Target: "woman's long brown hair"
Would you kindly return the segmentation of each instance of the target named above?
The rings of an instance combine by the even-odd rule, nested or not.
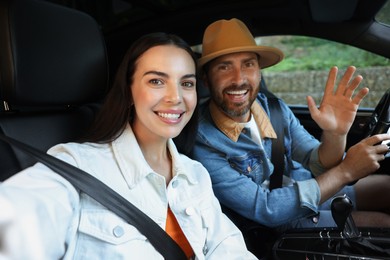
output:
[[[151,33],[140,38],[131,45],[124,57],[118,69],[112,86],[95,120],[82,141],[100,143],[108,143],[118,138],[124,131],[128,122],[132,122],[134,115],[134,108],[132,105],[132,97],[130,87],[133,82],[133,76],[135,72],[138,60],[141,55],[152,47],[164,45],[174,45],[188,52],[193,59],[196,67],[196,57],[191,48],[185,41],[176,35],[164,33]],[[192,117],[182,131],[174,140],[179,152],[189,155],[194,144],[198,120],[198,105],[196,107]]]

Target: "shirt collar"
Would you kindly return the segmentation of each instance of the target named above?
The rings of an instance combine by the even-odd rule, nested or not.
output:
[[[213,100],[211,100],[209,106],[211,116],[214,122],[219,129],[229,138],[236,143],[246,123],[240,123],[235,121],[230,118],[217,107]],[[260,132],[261,138],[277,138],[276,134],[273,128],[268,116],[264,110],[258,102],[253,102],[250,110],[252,115],[253,115],[257,126]]]
[[[130,125],[128,124],[125,130],[117,139],[112,142],[112,146],[115,158],[124,177],[130,188],[134,187],[143,179],[149,175],[155,173],[149,165],[144,157],[139,145]],[[183,164],[180,158],[181,154],[179,154],[175,145],[172,139],[168,139],[168,149],[172,157],[173,169],[173,175],[183,175],[192,183],[196,183],[197,181],[192,174],[187,174],[186,168]]]

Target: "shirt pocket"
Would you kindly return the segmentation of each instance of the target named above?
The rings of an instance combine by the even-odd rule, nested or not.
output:
[[[142,258],[142,253],[147,252],[148,257],[156,257],[156,252],[157,254],[157,259],[161,257],[154,249],[143,234],[140,233],[134,226],[130,225],[111,211],[102,209],[85,209],[81,211],[78,233],[77,243],[74,257],[77,258],[87,257],[91,259],[111,258],[120,259],[131,256],[138,260],[138,257]]]
[[[261,175],[263,171],[262,168],[264,158],[265,159],[264,155],[260,152],[255,152],[251,153],[247,153],[241,156],[236,156],[228,158],[228,161],[231,167],[239,173],[255,179],[259,177],[259,175]]]
[[[191,246],[198,258],[195,259],[202,259],[203,251],[205,247],[207,234],[207,228],[206,223],[204,220],[204,210],[202,206],[198,203],[192,202],[191,206],[186,207],[183,211],[183,213],[177,214],[176,217],[180,225],[180,226]]]

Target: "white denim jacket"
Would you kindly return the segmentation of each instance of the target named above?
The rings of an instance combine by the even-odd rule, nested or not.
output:
[[[161,255],[156,251],[143,234],[85,194],[77,192],[66,180],[51,171],[45,166],[38,163],[4,182],[0,187],[0,201],[3,207],[0,211],[0,241],[5,241],[4,247],[8,249],[10,258],[17,259],[163,259]],[[98,178],[131,202],[165,229],[168,203],[193,249],[197,259],[257,259],[246,249],[242,234],[222,212],[219,204],[212,191],[209,175],[201,164],[178,153],[172,139],[168,145],[173,161],[174,176],[167,187],[164,177],[154,172],[146,162],[130,127],[127,127],[124,133],[116,140],[108,144],[75,143],[61,144],[50,149],[49,153],[82,169]]]

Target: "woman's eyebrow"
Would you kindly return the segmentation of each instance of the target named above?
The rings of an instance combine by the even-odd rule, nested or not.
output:
[[[192,78],[196,78],[196,75],[194,74],[187,74],[181,77],[184,79]]]
[[[157,71],[151,70],[153,71],[148,71],[144,73],[144,77],[146,75],[153,74],[164,77],[169,77],[168,74],[167,74],[163,72]]]
[[[162,77],[169,78],[169,75],[166,73],[160,71],[156,71],[152,70],[153,71],[148,71],[144,73],[144,77],[146,75],[154,74],[152,75],[157,75]],[[181,77],[183,79],[193,78],[196,78],[196,75],[194,74],[186,74]]]

